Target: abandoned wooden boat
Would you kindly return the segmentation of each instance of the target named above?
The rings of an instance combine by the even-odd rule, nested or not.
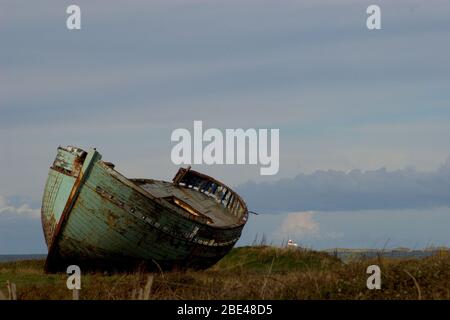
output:
[[[50,170],[43,197],[42,212],[42,222],[45,238],[48,248],[48,255],[45,267],[47,272],[63,271],[71,264],[79,265],[83,269],[95,270],[110,269],[118,270],[131,269],[140,266],[150,269],[166,269],[208,268],[225,256],[238,240],[248,217],[248,211],[245,203],[238,194],[224,184],[204,174],[188,169],[180,168],[172,182],[149,179],[128,179],[115,170],[113,164],[101,160],[101,155],[93,148],[87,152],[75,147],[59,147],[56,158]]]

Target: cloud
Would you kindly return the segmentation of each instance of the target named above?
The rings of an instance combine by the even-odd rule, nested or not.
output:
[[[278,222],[278,227],[270,233],[270,240],[277,242],[281,241],[282,243],[289,239],[293,240],[295,242],[301,242],[302,245],[316,243],[325,243],[339,239],[343,239],[345,235],[342,231],[331,229],[327,226],[323,230],[322,223],[328,222],[325,220],[319,221],[323,214],[320,212],[307,211],[305,212],[295,212],[285,213],[281,215],[272,215],[279,217]]]
[[[0,195],[0,254],[18,254],[41,253],[46,252],[46,248],[40,218],[40,211],[38,208],[38,203],[27,197],[17,196],[7,197]]]
[[[285,236],[290,237],[300,238],[308,235],[315,234],[319,232],[319,224],[313,220],[314,212],[310,211],[307,212],[291,213],[286,216],[281,222],[278,233]]]
[[[257,183],[251,182],[241,185],[237,189],[242,195],[252,210],[268,213],[297,212],[306,211],[345,211],[387,209],[402,209],[429,208],[441,206],[450,206],[450,156],[444,164],[434,171],[428,172],[419,172],[410,167],[398,170],[388,171],[384,168],[369,171],[353,170],[348,172],[333,170],[319,171],[309,174],[300,174],[293,178],[282,179],[275,182]]]
[[[4,197],[5,196],[0,195],[0,217],[10,216],[15,216],[26,217],[34,219],[38,219],[40,216],[40,209],[35,209],[30,207],[30,204],[26,203],[24,203],[17,205],[11,204],[9,200]]]
[[[242,237],[238,245],[249,245],[258,236],[265,235],[267,243],[272,243],[276,245],[286,244],[287,239],[291,239],[303,247],[309,247],[317,249],[326,249],[338,247],[343,248],[393,248],[398,247],[421,248],[432,246],[449,246],[448,226],[450,225],[450,208],[445,206],[425,209],[362,210],[350,211],[313,211],[254,215],[250,216]]]

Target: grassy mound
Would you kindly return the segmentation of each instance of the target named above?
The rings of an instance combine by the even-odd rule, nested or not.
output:
[[[281,272],[305,271],[312,270],[325,270],[337,266],[341,264],[340,260],[326,253],[309,250],[300,248],[296,249],[279,248],[266,246],[261,246],[257,247],[243,247],[235,248],[215,266],[211,270],[224,271],[234,271],[239,270],[243,272],[272,272],[276,273]]]

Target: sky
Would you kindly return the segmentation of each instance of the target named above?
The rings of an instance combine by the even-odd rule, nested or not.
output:
[[[178,128],[192,130],[194,120],[201,120],[207,128],[274,128],[280,130],[280,170],[276,176],[261,176],[256,165],[197,165],[193,167],[236,188],[253,210],[261,213],[250,217],[238,245],[245,245],[264,235],[270,243],[279,244],[289,238],[312,248],[405,246],[410,248],[450,244],[450,63],[450,2],[441,0],[362,1],[358,0],[300,1],[231,0],[227,1],[186,0],[159,1],[91,1],[6,1],[0,1],[0,254],[46,252],[39,216],[41,199],[48,171],[59,145],[76,145],[84,148],[95,147],[126,176],[170,180],[178,169],[170,160],[172,131]],[[81,6],[82,28],[77,31],[67,31],[65,10],[71,3]],[[382,30],[369,31],[366,26],[366,7],[375,3],[381,7]]]

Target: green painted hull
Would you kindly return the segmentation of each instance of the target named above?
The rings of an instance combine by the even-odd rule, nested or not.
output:
[[[219,226],[207,223],[201,212],[193,214],[172,202],[166,197],[158,197],[141,187],[146,180],[128,180],[116,171],[107,163],[101,161],[101,155],[94,149],[86,153],[78,148],[58,148],[58,155],[50,171],[44,193],[42,208],[42,221],[45,237],[49,250],[46,266],[48,272],[64,271],[68,265],[76,264],[85,269],[131,269],[141,266],[150,269],[164,269],[207,268],[214,264],[230,251],[239,238],[248,216],[248,212],[244,202],[228,188],[215,180],[203,175],[180,170],[177,183],[174,188],[185,188],[192,192],[202,193],[201,197],[214,197],[234,223]],[[165,187],[169,182],[157,182]]]

